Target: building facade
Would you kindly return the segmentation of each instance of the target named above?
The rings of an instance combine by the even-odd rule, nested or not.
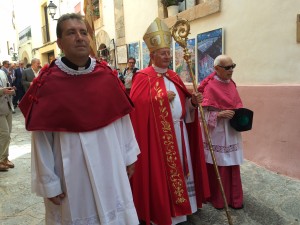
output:
[[[201,73],[208,72],[215,56],[221,52],[230,56],[237,65],[234,71],[233,77],[239,89],[245,107],[254,110],[254,121],[252,130],[243,133],[245,153],[246,158],[276,172],[300,179],[300,168],[298,164],[300,153],[297,140],[300,135],[300,122],[298,118],[300,102],[299,98],[300,94],[300,53],[300,1],[296,0],[282,1],[277,0],[251,1],[229,0],[186,0],[180,4],[180,12],[172,16],[168,15],[168,9],[158,0],[92,0],[95,10],[94,25],[98,56],[108,61],[113,68],[125,69],[127,58],[133,54],[137,59],[138,67],[143,68],[149,64],[149,57],[142,38],[149,24],[157,17],[163,19],[170,28],[175,24],[177,17],[187,19],[190,23],[191,50],[194,51],[194,70],[199,84]],[[48,15],[47,7],[51,1],[41,0],[31,4],[32,15],[30,23],[20,29],[19,36],[19,58],[30,60],[34,57],[40,58],[43,65],[62,54],[56,44],[55,26],[57,22]],[[52,0],[58,7],[56,18],[60,15],[67,12],[82,12],[84,0]],[[182,60],[179,48],[173,40],[173,69],[177,71]],[[185,79],[187,85],[191,88],[188,78]]]

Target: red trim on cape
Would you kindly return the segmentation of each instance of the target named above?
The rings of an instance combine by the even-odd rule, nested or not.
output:
[[[114,75],[109,67],[97,61],[94,69],[90,74],[76,75],[69,75],[59,69],[53,61],[49,67],[42,69],[38,77],[35,79],[23,98],[19,105],[20,109],[25,117],[26,129],[32,131],[36,130],[51,131],[82,132],[95,130],[105,126],[131,112],[133,108],[132,103],[120,84],[119,79]]]
[[[167,150],[161,142],[163,133],[157,131],[161,125],[170,125],[174,131],[173,123],[169,117],[166,123],[159,124],[163,118],[156,116],[160,109],[171,115],[171,111],[168,101],[163,78],[156,73],[152,67],[147,68],[138,72],[134,78],[130,96],[133,102],[136,106],[134,111],[131,113],[131,117],[137,140],[141,149],[141,153],[137,162],[135,172],[131,181],[133,196],[139,218],[149,224],[151,221],[158,225],[167,225],[171,224],[171,217],[191,214],[190,205],[176,205],[172,199],[171,189],[169,187],[166,169],[167,165],[163,154]],[[209,189],[203,147],[198,121],[196,115],[196,121],[189,126],[188,129],[191,152],[191,156],[193,161],[193,168],[195,180],[195,185],[198,207],[200,207],[209,194]],[[186,98],[191,96],[178,75],[172,71],[168,69],[168,77],[175,85],[180,97],[182,103]],[[159,108],[159,104],[153,104],[154,100],[164,101],[166,107]],[[174,149],[178,154],[176,135],[174,134],[176,145]],[[158,92],[160,93],[161,99],[155,99],[158,95],[153,94]],[[182,190],[186,191],[186,185],[183,181],[184,188]],[[180,172],[183,174],[182,166],[180,164]]]

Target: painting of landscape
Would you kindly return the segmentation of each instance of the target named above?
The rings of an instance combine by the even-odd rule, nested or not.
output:
[[[214,67],[213,66],[214,60],[218,55],[223,54],[223,41],[224,37],[222,28],[221,28],[203,33],[198,34],[197,37],[197,58],[198,64],[197,62],[198,70],[198,83],[200,83],[203,79],[214,71]]]

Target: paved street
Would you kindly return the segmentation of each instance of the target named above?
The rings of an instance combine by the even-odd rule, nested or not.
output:
[[[300,181],[283,176],[277,174],[266,170],[248,161],[247,160],[242,167],[242,174],[244,193],[244,209],[240,210],[231,210],[230,212],[234,225],[296,225],[300,224]],[[43,200],[30,192],[30,133],[24,129],[24,120],[18,108],[17,111],[13,116],[13,127],[12,140],[10,150],[10,159],[14,162],[16,167],[7,172],[0,172],[0,197],[1,201],[0,210],[0,225],[40,225],[44,224],[44,211]],[[217,210],[207,204],[187,221],[181,225],[224,225],[228,224],[225,212],[221,210]]]

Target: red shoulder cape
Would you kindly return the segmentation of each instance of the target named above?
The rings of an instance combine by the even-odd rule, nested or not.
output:
[[[176,163],[172,156],[178,157],[178,149],[172,120],[171,122],[168,116],[171,112],[167,97],[166,90],[162,76],[158,75],[151,66],[138,72],[134,78],[130,96],[135,105],[135,109],[131,114],[131,118],[138,143],[140,147],[141,153],[137,162],[135,172],[131,180],[134,202],[140,219],[144,220],[148,225],[152,220],[155,224],[162,225],[167,225],[171,224],[171,217],[183,215],[192,214],[187,196],[186,185],[183,179],[183,170],[180,163]],[[202,204],[209,195],[208,181],[201,135],[198,119],[193,124],[186,124],[189,132],[189,137],[195,184],[198,207],[202,207]],[[167,70],[168,77],[175,85],[181,100],[184,101],[190,94],[177,74],[170,70]],[[183,194],[180,197],[173,193],[175,187],[178,192]],[[173,169],[179,173],[175,175],[169,172]],[[176,182],[169,182],[173,177]],[[186,201],[179,201],[185,198]]]
[[[237,90],[236,85],[232,79],[229,83],[227,83],[221,82],[214,78],[215,74],[216,75],[216,71],[204,79],[198,87],[198,91],[203,93],[203,99],[202,106],[211,106],[218,109],[235,109],[243,107],[241,99]]]
[[[112,72],[111,69],[104,64],[97,62],[95,68],[91,73],[77,76],[75,75],[69,75],[59,69],[53,61],[49,67],[43,68],[38,76],[28,90],[19,105],[21,111],[25,117],[26,129],[32,131],[36,130],[51,131],[83,132],[98,129],[107,125],[127,114],[131,112],[133,108],[131,101],[122,88],[118,79]]]

